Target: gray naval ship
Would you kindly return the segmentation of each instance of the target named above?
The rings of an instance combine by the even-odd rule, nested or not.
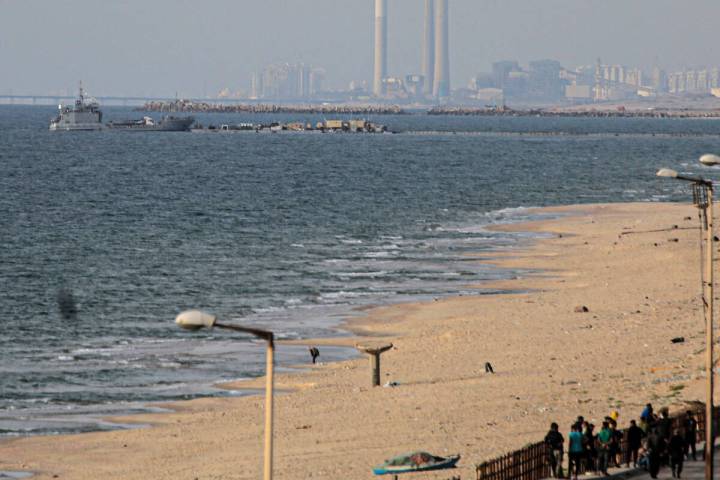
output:
[[[186,117],[164,116],[160,121],[156,122],[150,117],[144,117],[138,120],[112,121],[105,125],[101,122],[103,115],[99,107],[99,103],[93,98],[86,97],[84,90],[80,81],[79,95],[73,106],[59,106],[59,115],[50,121],[49,131],[93,131],[102,130],[106,128],[115,130],[138,131],[190,131],[191,127],[194,122],[194,117],[190,116]]]
[[[190,116],[186,117],[163,116],[160,121],[156,122],[149,116],[145,116],[141,119],[115,122],[113,120],[106,125],[110,129],[136,131],[190,131],[191,127],[194,122],[194,117]]]
[[[102,113],[99,109],[99,103],[93,98],[86,99],[81,81],[79,89],[79,95],[73,106],[67,106],[59,105],[59,115],[51,120],[49,128],[50,131],[91,131],[103,129],[102,118]]]

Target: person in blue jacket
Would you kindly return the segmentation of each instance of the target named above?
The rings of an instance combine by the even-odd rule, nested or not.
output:
[[[569,442],[569,448],[568,452],[569,456],[568,473],[568,477],[571,477],[577,480],[581,462],[583,461],[584,453],[583,436],[578,426],[575,423],[571,428],[568,438]]]

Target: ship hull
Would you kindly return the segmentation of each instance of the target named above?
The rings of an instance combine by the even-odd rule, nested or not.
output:
[[[49,127],[49,131],[98,131],[104,128],[102,124],[91,123],[85,124],[64,124],[51,123]]]
[[[128,131],[145,132],[184,132],[189,131],[194,121],[194,117],[185,117],[183,118],[169,118],[161,120],[158,124],[151,125],[134,122],[115,123],[111,122],[107,124],[107,128],[114,130]]]

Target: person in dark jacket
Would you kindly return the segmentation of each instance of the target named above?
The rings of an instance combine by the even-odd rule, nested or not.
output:
[[[630,425],[627,431],[627,439],[628,451],[626,459],[628,469],[630,466],[631,459],[634,467],[638,467],[638,454],[642,444],[642,438],[644,437],[644,433],[642,429],[638,427],[635,420],[631,420]]]
[[[562,463],[563,459],[564,439],[563,435],[559,431],[559,427],[557,423],[553,422],[550,427],[550,429],[546,435],[544,441],[546,445],[551,469],[551,473],[554,478],[563,478]]]
[[[583,433],[583,443],[585,451],[586,468],[586,472],[597,472],[597,451],[595,443],[594,425],[586,421],[585,424],[585,430]]]
[[[610,465],[619,468],[622,461],[621,455],[622,449],[623,431],[618,430],[616,421],[612,419],[609,422],[610,430],[612,434],[612,439],[610,447],[610,457],[609,459]]]
[[[675,429],[670,439],[668,446],[668,451],[670,459],[670,465],[672,469],[672,474],[673,478],[680,478],[681,473],[683,468],[683,464],[686,447],[685,436],[681,435],[679,430]]]
[[[584,427],[585,422],[584,417],[580,415],[580,416],[577,417],[576,421],[573,425],[577,427],[578,429],[578,431],[582,432]]]
[[[667,407],[663,407],[660,412],[660,418],[656,421],[656,426],[658,433],[662,438],[664,442],[665,448],[660,457],[661,464],[666,466],[669,465],[669,459],[667,453],[667,446],[673,432],[672,420],[669,417],[669,411]]]
[[[657,428],[654,427],[649,430],[647,443],[648,451],[648,468],[651,478],[656,479],[660,468],[661,458],[665,450],[665,443],[663,438],[658,432]]]
[[[309,349],[311,356],[313,365],[314,364],[315,364],[318,357],[319,357],[320,353],[318,348],[313,346],[309,347]]]
[[[689,461],[690,457],[690,450],[692,453],[692,459],[697,461],[696,454],[697,426],[697,422],[694,416],[692,411],[687,411],[684,424],[685,442],[686,442],[685,453],[686,457]]]
[[[663,407],[660,412],[660,419],[658,420],[656,425],[659,435],[667,442],[670,438],[672,434],[672,421],[669,417],[669,411],[667,407]]]

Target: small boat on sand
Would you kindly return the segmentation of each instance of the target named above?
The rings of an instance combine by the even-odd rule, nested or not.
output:
[[[386,461],[381,465],[373,469],[374,475],[395,474],[426,471],[453,468],[460,459],[460,455],[455,455],[447,457],[439,457],[423,451],[418,451],[401,455],[392,458]]]

